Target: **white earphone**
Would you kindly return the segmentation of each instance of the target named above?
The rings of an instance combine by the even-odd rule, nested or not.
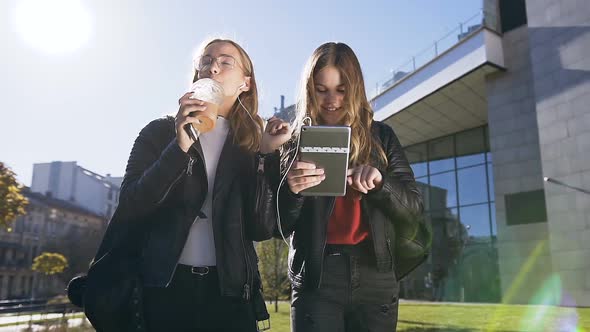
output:
[[[250,114],[249,110],[245,107],[241,101],[241,100],[238,94],[238,96],[237,99],[239,103],[245,111],[249,118],[257,125],[259,124],[253,119],[253,118]],[[247,87],[247,83],[244,81],[242,85],[239,86],[237,90],[239,91],[241,89]]]

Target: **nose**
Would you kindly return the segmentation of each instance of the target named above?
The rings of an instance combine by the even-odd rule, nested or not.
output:
[[[220,68],[217,60],[215,59],[214,59],[211,64],[209,68],[209,72],[211,75],[215,75],[219,74],[220,70]]]
[[[336,93],[330,92],[327,95],[326,102],[332,106],[334,106],[337,102],[338,99]]]

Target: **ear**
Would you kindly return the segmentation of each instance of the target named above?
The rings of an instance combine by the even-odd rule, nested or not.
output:
[[[244,92],[251,90],[250,89],[250,84],[251,78],[250,76],[246,76],[244,81],[245,85],[244,85],[239,89]]]

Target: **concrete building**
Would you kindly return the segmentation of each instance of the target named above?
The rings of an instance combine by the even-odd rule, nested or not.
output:
[[[479,27],[466,31],[458,31],[459,41],[410,72],[373,98],[375,117],[393,127],[406,151],[425,197],[427,215],[435,231],[434,249],[430,261],[404,282],[408,297],[458,301],[524,303],[545,303],[576,306],[590,306],[590,194],[590,71],[590,7],[585,0],[485,0]],[[465,236],[456,235],[457,230],[466,232]],[[440,253],[451,252],[446,260]],[[436,286],[424,281],[433,279]],[[545,182],[545,176],[555,181]]]
[[[80,207],[70,202],[34,193],[26,188],[24,194],[29,203],[26,209],[26,215],[17,218],[10,230],[0,228],[0,300],[31,298],[45,298],[64,293],[67,277],[78,273],[85,272],[98,244],[106,225],[105,217]],[[62,275],[45,276],[31,270],[33,259],[45,251],[62,253],[69,260],[70,268]]]
[[[104,176],[91,171],[80,166],[75,162],[67,162],[55,161],[50,163],[42,163],[34,164],[31,188],[33,192],[41,193],[45,195],[49,194],[53,197],[71,202],[100,215],[110,218],[114,212],[117,205],[122,178],[118,177]]]

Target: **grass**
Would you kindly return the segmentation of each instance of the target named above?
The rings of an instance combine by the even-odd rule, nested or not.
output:
[[[432,303],[404,302],[400,304],[397,332],[467,332],[476,331],[499,332],[590,332],[590,308],[571,308],[544,306],[507,305],[485,304]],[[271,315],[271,332],[290,332],[290,320],[289,303],[282,301],[279,305],[279,312],[274,313],[274,304],[267,306]],[[68,332],[83,332],[94,331],[90,327],[67,328]]]
[[[570,308],[543,306],[500,305],[489,304],[481,305],[477,304],[471,305],[458,304],[422,303],[404,302],[400,304],[397,332],[463,332],[478,331],[501,332],[539,331],[546,332],[590,332],[590,308]],[[274,305],[269,305],[268,308],[271,314],[271,332],[290,332],[289,303],[279,303],[279,313],[274,313]]]
[[[49,318],[28,319],[18,322],[4,323],[0,324],[0,327],[15,326],[25,326],[29,324],[29,323],[34,324],[47,324],[58,323],[65,320],[60,315],[59,317]],[[85,317],[83,313],[78,313],[74,314],[66,314],[67,319],[80,318]],[[38,315],[42,317],[48,313],[37,312],[30,313],[32,314],[27,313],[27,315]]]

